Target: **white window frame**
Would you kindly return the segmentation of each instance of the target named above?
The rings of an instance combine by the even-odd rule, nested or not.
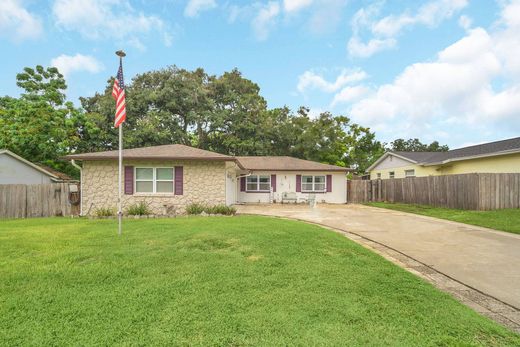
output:
[[[410,170],[405,170],[405,178],[410,178],[415,177],[415,169],[408,169]],[[407,174],[410,172],[412,172],[412,175]]]
[[[175,167],[163,167],[141,166],[138,167],[134,167],[134,194],[146,194],[169,195],[174,194],[175,190]],[[172,180],[161,180],[157,179],[157,169],[172,169]],[[152,180],[137,179],[137,169],[152,169]],[[157,182],[172,182],[172,188],[173,188],[172,192],[157,192]],[[152,192],[137,192],[137,182],[152,182]]]
[[[391,179],[395,178],[395,171],[390,171],[389,174],[389,178]]]
[[[304,193],[326,192],[327,190],[327,182],[326,175],[302,175],[301,178],[301,191]],[[323,177],[324,179],[323,183],[324,187],[323,190],[316,190],[315,185],[316,187],[316,182],[317,183],[315,179],[317,177]],[[305,183],[304,181],[304,177],[310,177],[308,176],[312,177],[312,190],[307,190],[303,189],[304,185],[310,183]],[[322,182],[318,182],[319,185]]]
[[[381,179],[381,173],[377,173],[376,176],[377,179]]]
[[[261,193],[270,192],[271,184],[271,175],[269,174],[253,174],[246,177],[246,192],[259,192]],[[260,176],[267,176],[268,178],[269,189],[265,190],[260,190]],[[250,177],[256,177],[257,181],[256,182],[256,189],[253,190],[249,189],[248,190],[248,185],[254,183],[249,183],[248,180]]]

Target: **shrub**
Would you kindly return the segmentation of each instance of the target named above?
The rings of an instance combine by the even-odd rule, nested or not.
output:
[[[145,202],[141,201],[141,202],[134,204],[130,205],[127,209],[126,211],[127,215],[136,215],[140,216],[153,214],[152,213],[152,212],[148,205]]]
[[[228,215],[232,215],[236,214],[236,208],[224,205],[218,205],[208,206],[203,204],[197,203],[192,203],[186,207],[186,211],[188,215],[198,215],[202,213],[213,214]]]
[[[95,211],[95,215],[98,217],[105,217],[114,216],[116,215],[116,211],[114,208],[102,207],[101,208],[97,208]]]
[[[189,215],[198,215],[205,211],[205,206],[199,203],[191,203],[193,204],[189,204],[186,208],[186,213]]]
[[[233,207],[225,205],[215,205],[213,206],[208,206],[205,210],[206,213],[211,214],[229,215],[233,215],[236,214],[236,209]]]

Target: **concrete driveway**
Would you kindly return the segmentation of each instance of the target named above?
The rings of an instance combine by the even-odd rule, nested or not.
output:
[[[392,248],[429,266],[440,272],[520,310],[520,235],[503,232],[427,217],[400,212],[358,205],[320,205],[313,209],[307,206],[297,205],[248,205],[236,207],[239,213],[258,214],[293,218],[307,221],[354,233]]]

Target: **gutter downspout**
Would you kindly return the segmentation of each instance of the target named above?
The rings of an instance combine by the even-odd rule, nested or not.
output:
[[[82,171],[82,167],[77,164],[76,163],[74,159],[73,160],[72,158],[71,163],[75,168],[79,169],[80,173],[80,216],[83,216],[83,182]]]
[[[239,183],[240,178],[245,177],[251,176],[252,175],[252,171],[249,171],[247,174],[241,175],[236,176],[237,184]],[[241,203],[238,200],[238,195],[239,189],[235,189],[235,199],[236,203]]]

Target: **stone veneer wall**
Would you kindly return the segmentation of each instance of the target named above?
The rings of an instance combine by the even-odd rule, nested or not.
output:
[[[146,202],[154,213],[158,215],[170,215],[184,213],[186,205],[196,202],[212,205],[219,204],[225,204],[225,161],[196,161],[192,160],[178,161],[129,161],[123,161],[123,166],[130,165],[136,167],[166,167],[183,166],[184,189],[183,195],[139,193],[132,195],[125,195],[123,186],[122,202],[123,213],[128,206],[142,201]],[[117,182],[118,172],[118,161],[85,161],[83,165],[82,178],[82,189],[83,215],[94,215],[97,208],[112,208],[117,209],[118,186]]]

